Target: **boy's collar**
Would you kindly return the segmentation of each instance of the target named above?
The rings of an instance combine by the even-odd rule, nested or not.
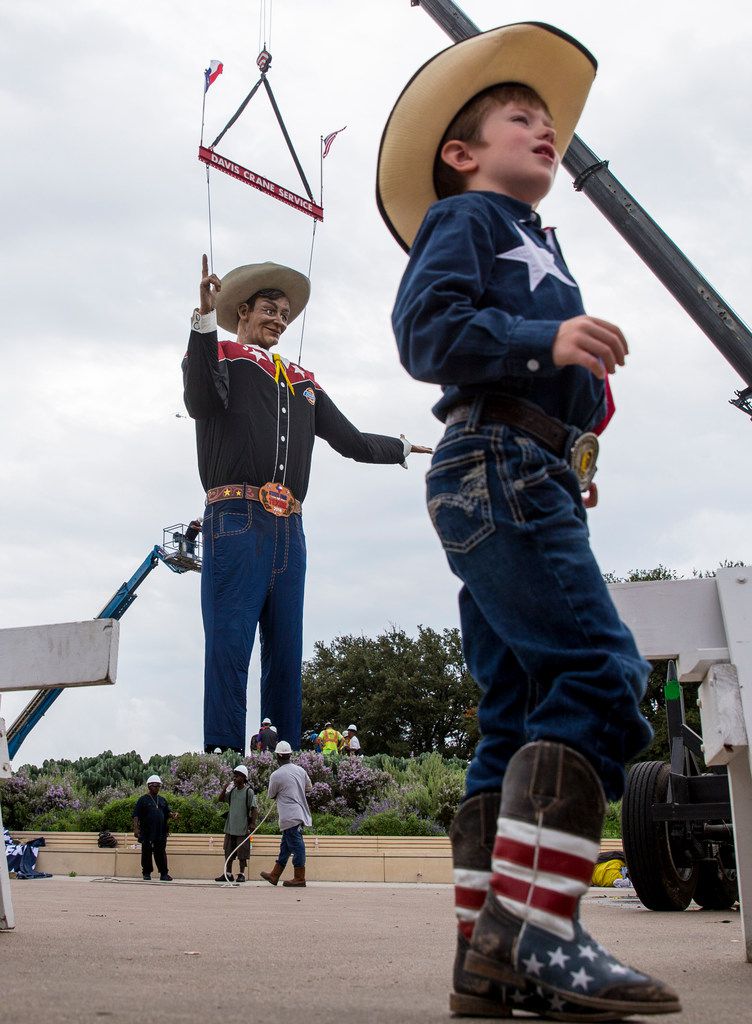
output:
[[[490,198],[495,202],[507,209],[520,223],[533,225],[535,227],[540,227],[541,223],[541,218],[529,203],[503,194],[491,191],[479,190],[481,194]]]

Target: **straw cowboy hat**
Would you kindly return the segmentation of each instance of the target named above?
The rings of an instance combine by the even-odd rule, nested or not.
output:
[[[594,57],[577,41],[560,30],[543,23],[520,23],[489,30],[447,48],[423,65],[405,86],[389,116],[382,137],[378,161],[376,196],[380,213],[397,242],[408,252],[429,206],[438,199],[433,182],[433,169],[438,147],[449,124],[467,102],[484,89],[505,82],[521,83],[538,92],[548,108],[556,129],[555,148],[561,158],[569,145],[598,67]]]
[[[292,323],[305,307],[310,297],[310,281],[306,276],[290,268],[270,262],[240,266],[227,273],[221,280],[222,287],[216,298],[216,311],[218,324],[225,330],[233,334],[237,332],[238,324],[237,308],[259,290],[275,288],[284,292],[290,302],[290,315],[288,323]]]

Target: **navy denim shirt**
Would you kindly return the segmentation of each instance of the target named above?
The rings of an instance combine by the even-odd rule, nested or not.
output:
[[[414,379],[442,385],[444,395],[432,411],[442,422],[451,406],[483,394],[503,394],[526,398],[560,420],[586,431],[602,419],[605,411],[604,384],[582,367],[554,367],[551,347],[561,322],[584,313],[580,291],[567,268],[552,229],[542,229],[539,216],[525,203],[494,192],[472,192],[439,201],[429,208],[411,250],[410,259],[399,288],[392,316],[401,362]]]

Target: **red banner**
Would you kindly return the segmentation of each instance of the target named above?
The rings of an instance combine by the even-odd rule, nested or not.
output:
[[[234,178],[251,186],[310,216],[316,220],[323,221],[323,208],[314,203],[307,198],[302,197],[267,179],[225,157],[219,155],[209,148],[201,146],[198,154],[199,160],[214,168],[220,170]]]

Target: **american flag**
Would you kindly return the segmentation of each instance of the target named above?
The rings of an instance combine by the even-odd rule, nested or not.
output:
[[[223,70],[223,63],[217,60],[211,60],[209,67],[204,71],[205,79],[205,94],[218,76],[222,74]]]
[[[322,154],[322,159],[327,156],[335,138],[340,133],[348,126],[344,126],[343,128],[329,134],[322,140],[323,151]]]

